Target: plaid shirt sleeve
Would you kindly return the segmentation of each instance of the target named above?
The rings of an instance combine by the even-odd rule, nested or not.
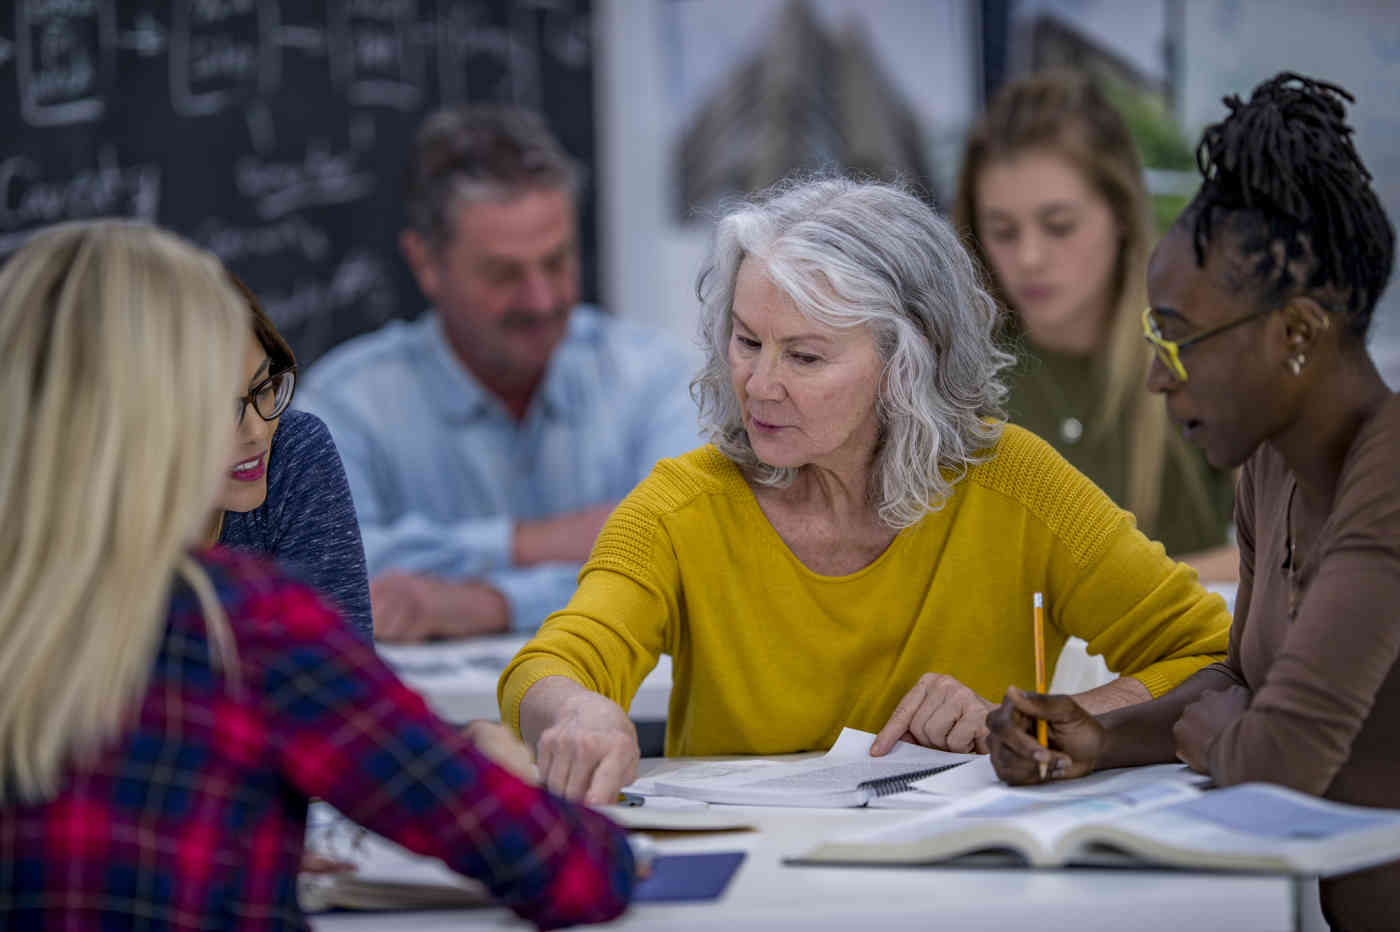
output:
[[[603,816],[525,784],[487,759],[458,731],[433,716],[419,696],[403,684],[365,642],[307,588],[283,583],[250,590],[237,637],[262,741],[269,742],[286,778],[309,796],[321,797],[361,824],[417,853],[441,858],[455,870],[482,880],[499,900],[543,928],[608,920],[623,911],[632,893],[634,864],[625,834]]]

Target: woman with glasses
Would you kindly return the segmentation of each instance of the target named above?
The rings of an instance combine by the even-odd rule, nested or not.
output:
[[[625,834],[601,815],[569,804],[512,776],[472,734],[439,721],[317,594],[262,558],[198,545],[213,499],[226,481],[233,434],[229,399],[247,383],[248,308],[213,257],[143,223],[99,221],[61,225],[33,234],[0,271],[0,554],[6,568],[0,575],[0,929],[307,929],[296,895],[309,797],[323,798],[356,822],[485,883],[500,902],[544,928],[611,919],[626,907],[635,865]]]
[[[1394,234],[1355,148],[1345,118],[1345,90],[1286,72],[1259,86],[1247,103],[1228,97],[1229,116],[1206,130],[1197,155],[1205,177],[1201,189],[1152,257],[1148,274],[1150,309],[1142,318],[1156,354],[1147,385],[1164,396],[1171,419],[1217,468],[1243,467],[1236,500],[1242,575],[1227,657],[1153,702],[1092,717],[1070,698],[1009,694],[990,718],[993,762],[1008,783],[1036,782],[1042,763],[1056,780],[1103,768],[1182,759],[1221,785],[1263,780],[1353,804],[1400,808],[1400,483],[1400,402],[1382,381],[1365,347],[1365,334],[1393,264]],[[1335,929],[1400,928],[1399,862],[1321,883],[1323,908]],[[1040,749],[1028,732],[1034,715],[1050,722],[1050,749]]]
[[[215,509],[206,532],[206,541],[273,557],[332,600],[357,630],[371,637],[371,613],[366,565],[361,538],[340,456],[325,425],[313,414],[289,409],[296,383],[296,362],[290,347],[277,331],[254,294],[238,278],[230,276],[251,314],[252,337],[243,360],[245,393],[236,399],[236,440]]]
[[[1170,426],[1160,400],[1141,391],[1150,357],[1139,333],[1146,264],[1154,233],[1140,159],[1123,118],[1083,74],[1053,70],[1008,84],[999,92],[969,136],[953,209],[954,222],[991,278],[996,295],[1009,312],[1006,327],[1020,358],[1009,378],[1009,420],[1038,434],[1135,517],[1145,533],[1210,579],[1234,579],[1239,561],[1227,540],[1233,505],[1233,478],[1228,471],[1212,469]]]

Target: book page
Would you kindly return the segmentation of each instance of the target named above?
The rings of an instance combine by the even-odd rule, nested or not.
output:
[[[1016,789],[1062,798],[1098,795],[1161,781],[1179,782],[1186,785],[1205,786],[1211,779],[1178,762],[1105,770],[1076,779],[1052,780],[1042,784],[1022,786]],[[969,764],[915,781],[912,785],[915,790],[946,797],[961,797],[986,788],[1004,785],[996,774],[989,756],[982,756]]]
[[[1143,814],[1134,814],[1109,828],[1106,840],[1171,863],[1220,867],[1273,869],[1330,876],[1400,857],[1400,811],[1364,808],[1332,802],[1268,784],[1245,784],[1205,793],[1202,797]]]
[[[1175,809],[1174,814],[1260,839],[1266,843],[1275,840],[1324,839],[1394,822],[1394,816],[1381,811],[1344,809],[1335,805],[1317,805],[1311,800],[1297,800],[1275,793],[1247,790],[1243,792],[1209,794]]]
[[[1121,817],[1124,813],[1165,806],[1197,796],[1201,791],[1177,781],[1156,781],[1114,792],[1068,799],[999,786],[987,788],[908,821],[838,838],[814,849],[805,857],[819,860],[827,854],[843,859],[887,860],[892,848],[908,862],[939,860],[989,848],[1008,848],[1021,852],[1033,863],[1053,864],[1064,859],[1070,847],[1063,842],[1073,830]]]
[[[885,757],[869,757],[869,749],[875,735],[847,727],[830,750],[822,757],[783,763],[742,761],[695,765],[674,771],[652,781],[656,792],[707,799],[713,801],[781,805],[859,805],[874,793],[860,790],[861,784],[937,767],[960,765],[979,757],[971,754],[955,754],[901,742]]]

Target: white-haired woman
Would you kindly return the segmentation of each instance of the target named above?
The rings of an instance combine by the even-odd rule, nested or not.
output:
[[[827,179],[783,188],[722,218],[700,287],[708,362],[695,384],[710,445],[658,465],[610,517],[568,607],[552,616],[504,673],[499,688],[503,716],[536,748],[541,777],[570,798],[603,800],[632,778],[639,752],[623,708],[662,651],[675,658],[666,752],[673,755],[769,754],[829,747],[844,724],[880,733],[871,752],[882,755],[900,738],[957,750],[983,749],[986,712],[1009,684],[1033,683],[1032,594],[1040,590],[1048,601],[1047,650],[1055,657],[1067,636],[1078,635],[1126,677],[1080,697],[1093,708],[1111,708],[1164,692],[1225,650],[1229,619],[1223,603],[1137,531],[1132,519],[1034,435],[999,421],[1005,355],[993,343],[996,309],[953,231],[922,202],[891,186]]]
[[[252,556],[189,547],[200,538],[226,472],[251,318],[216,260],[164,232],[136,223],[97,220],[36,232],[0,272],[0,603],[0,928],[306,928],[294,895],[309,796],[320,796],[372,829],[484,880],[506,904],[544,926],[616,916],[630,895],[633,864],[624,835],[606,820],[524,784],[488,759],[466,734],[437,721],[340,616],[310,591]]]

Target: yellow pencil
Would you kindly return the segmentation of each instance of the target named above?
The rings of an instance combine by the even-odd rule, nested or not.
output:
[[[1033,599],[1034,649],[1035,671],[1035,685],[1037,693],[1043,694],[1046,690],[1043,602],[1042,592],[1034,592]],[[1037,739],[1041,747],[1048,747],[1047,725],[1044,719],[1037,719],[1036,727]],[[1039,764],[1040,779],[1045,780],[1047,769],[1047,764],[1043,762]]]

